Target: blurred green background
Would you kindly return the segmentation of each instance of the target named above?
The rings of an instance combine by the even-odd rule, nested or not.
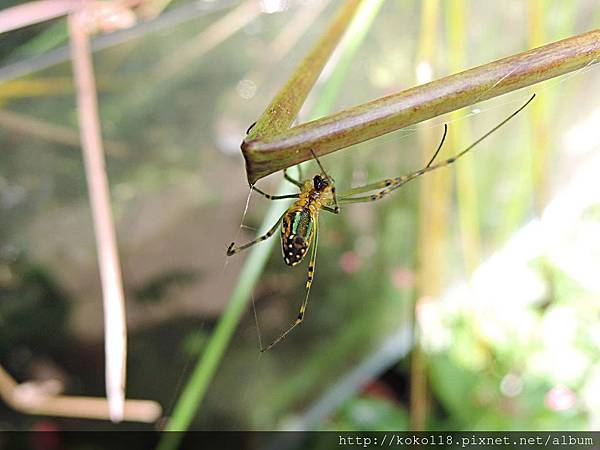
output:
[[[524,112],[441,175],[421,177],[382,202],[348,205],[339,216],[322,214],[316,274],[305,323],[271,351],[259,354],[258,337],[270,342],[294,319],[305,292],[306,263],[290,270],[275,247],[257,285],[247,293],[248,306],[196,413],[191,429],[244,430],[296,429],[357,430],[409,429],[411,387],[427,379],[427,393],[411,408],[427,405],[426,428],[434,430],[597,430],[600,425],[600,188],[596,178],[600,167],[600,71],[591,67],[335,153],[321,160],[340,189],[414,171],[429,159],[448,121],[450,134],[441,155],[455,154],[517,109],[535,91],[539,96]],[[241,21],[223,20],[239,3],[174,0],[154,16],[123,30],[96,36],[94,60],[107,164],[126,293],[129,344],[127,397],[158,400],[168,417],[228,302],[246,256],[224,257],[228,243],[252,240],[270,202],[254,194],[244,215],[249,190],[239,145],[248,126],[255,121],[322,31],[341,2],[263,1],[262,11]],[[103,326],[100,283],[86,182],[80,147],[65,18],[2,34],[0,50],[0,362],[18,381],[58,379],[67,394],[104,396]],[[425,2],[385,1],[337,89],[334,111],[410,87],[430,77],[436,78],[600,27],[600,8],[594,0],[563,1]],[[0,429],[29,429],[48,421],[60,429],[107,429],[139,427],[81,420],[22,416],[0,403]],[[306,112],[326,93],[327,83],[318,83],[307,102]],[[416,370],[409,357],[417,335],[424,363]],[[258,184],[273,193],[282,176],[276,173]],[[309,162],[308,176],[318,169]]]

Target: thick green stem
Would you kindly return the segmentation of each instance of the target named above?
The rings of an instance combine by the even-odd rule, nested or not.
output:
[[[182,432],[188,429],[215,373],[236,327],[245,311],[253,288],[259,278],[266,263],[275,239],[270,239],[251,249],[229,303],[183,391],[165,428],[166,432],[162,435],[157,450],[172,450],[177,448],[183,436]],[[373,19],[383,0],[361,0],[361,6],[356,13],[356,17],[351,23],[348,16],[343,28],[349,28],[353,33],[343,49],[342,58],[349,58],[358,49],[358,43],[365,35]],[[326,112],[322,103],[332,97],[326,92],[330,89],[338,91],[336,84],[341,83],[344,78],[337,72],[344,71],[345,67],[336,67],[325,86],[325,96],[317,104],[315,110]],[[263,222],[260,232],[262,233],[274,223],[286,207],[286,203],[274,202]],[[289,185],[282,185],[286,191],[280,189],[279,195],[289,190]],[[355,22],[360,23],[359,27],[353,26]],[[339,14],[335,21],[339,21]]]
[[[249,133],[248,138],[258,138],[271,136],[282,131],[288,130],[295,118],[332,53],[348,26],[357,8],[360,4],[360,0],[349,0],[341,8],[328,29],[316,43],[310,52],[301,63],[261,116]]]
[[[349,146],[452,111],[582,68],[600,61],[600,29],[589,32],[518,54],[357,106],[327,117],[306,123],[271,136],[252,133],[242,142],[242,150],[245,157],[248,181],[252,184],[264,176],[313,158],[310,149],[319,155],[324,155]]]

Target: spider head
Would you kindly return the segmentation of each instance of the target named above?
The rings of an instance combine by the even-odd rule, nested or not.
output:
[[[324,177],[320,175],[315,175],[313,179],[314,189],[318,192],[322,192],[328,187],[332,185],[333,181],[333,180],[328,177]]]

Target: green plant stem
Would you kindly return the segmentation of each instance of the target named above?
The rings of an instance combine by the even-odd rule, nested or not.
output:
[[[262,272],[276,239],[270,239],[252,249],[249,254],[229,303],[194,370],[176,405],[172,416],[166,426],[165,431],[174,431],[179,432],[187,430],[198,408],[237,325],[247,306],[249,295]],[[260,233],[265,232],[281,215],[287,204],[283,202],[273,202],[264,220]],[[163,433],[163,437],[158,447],[159,450],[174,449],[182,437],[180,433]],[[280,189],[279,194],[283,194],[284,189]]]
[[[429,405],[428,384],[428,361],[422,345],[422,332],[418,317],[418,309],[423,299],[429,297],[434,298],[438,296],[444,268],[444,245],[446,238],[449,188],[449,174],[443,170],[423,179],[420,188],[419,215],[419,226],[417,240],[417,280],[413,311],[413,347],[410,357],[410,429],[414,431],[426,431]],[[427,65],[433,68],[438,43],[439,0],[426,0],[421,3],[421,22],[416,59],[416,68]],[[419,131],[419,142],[423,160],[427,161],[431,156],[431,149],[439,138],[433,129],[421,127]],[[417,82],[419,82],[419,69],[416,70]]]
[[[276,239],[269,239],[251,249],[229,303],[194,370],[176,405],[172,416],[166,426],[158,446],[156,450],[175,450],[183,437],[182,432],[187,430],[204,396],[237,325],[246,309],[250,295],[266,264],[272,247],[275,243]],[[362,22],[362,27],[368,28],[375,16],[371,11],[381,6],[382,0],[363,0],[354,20]],[[259,232],[264,232],[277,220],[287,205],[285,202],[274,202],[267,214]],[[354,53],[358,48],[357,42],[364,38],[366,34],[360,29],[356,29],[344,48],[342,58],[348,58],[347,53]],[[341,66],[335,68],[327,82],[326,89],[335,89],[344,79],[338,73],[346,68]],[[322,111],[321,101],[329,102],[332,97],[328,95],[324,95],[315,106],[315,111]],[[282,183],[278,194],[287,193],[290,186]],[[366,14],[369,20],[363,20]]]
[[[201,58],[209,51],[216,47],[259,16],[261,12],[259,4],[253,0],[246,0],[219,20],[215,22],[200,33],[196,37],[191,39],[183,45],[175,52],[157,63],[152,70],[152,80],[154,84],[153,88],[156,89],[156,83],[161,82],[168,81],[172,83],[174,78],[187,68],[191,61],[195,61]]]
[[[598,29],[505,58],[453,75],[354,107],[326,117],[300,125],[275,135],[269,136],[252,133],[242,142],[242,150],[245,158],[248,181],[253,184],[262,177],[312,158],[311,148],[319,155],[324,155],[349,146],[452,111],[594,64],[600,60],[600,29]]]
[[[531,166],[532,174],[532,188],[536,213],[541,214],[546,204],[549,194],[547,190],[548,179],[549,153],[551,147],[548,140],[548,124],[544,114],[548,109],[547,100],[549,95],[540,96],[540,101],[533,105],[529,112],[532,132],[531,140],[532,162]],[[537,45],[545,39],[544,12],[544,6],[542,0],[530,0],[527,5],[528,31],[528,38],[531,45]]]
[[[364,0],[357,11],[355,20],[352,21],[345,35],[346,39],[344,50],[336,64],[336,66],[329,79],[330,86],[320,94],[318,104],[316,104],[312,114],[315,118],[321,117],[327,114],[332,109],[334,102],[338,97],[347,73],[351,66],[356,51],[366,36],[370,27],[368,26],[373,20],[378,13],[383,4],[383,0]]]
[[[287,131],[293,122],[324,67],[348,26],[361,0],[348,0],[343,5],[329,27],[288,80],[266,109],[250,132],[248,137],[253,138],[269,137],[279,132]]]
[[[460,227],[460,237],[465,267],[468,274],[472,273],[480,262],[481,244],[478,208],[478,193],[476,179],[475,160],[466,158],[456,169],[456,181],[457,210]],[[466,15],[468,10],[465,0],[456,0],[448,3],[447,10],[447,35],[450,72],[457,72],[465,67],[467,43],[466,34]],[[453,129],[447,141],[447,148],[466,148],[472,141],[469,121],[465,121],[460,126]],[[449,121],[460,120],[460,112],[452,112]]]

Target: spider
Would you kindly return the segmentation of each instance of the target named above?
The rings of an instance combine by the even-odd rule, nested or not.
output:
[[[376,201],[386,196],[410,181],[428,172],[450,165],[513,118],[527,106],[534,98],[534,94],[520,108],[455,156],[438,163],[433,164],[446,138],[448,126],[445,124],[442,138],[429,163],[419,170],[403,176],[383,180],[347,190],[336,195],[335,183],[332,177],[328,175],[314,151],[310,150],[321,171],[311,179],[301,182],[293,178],[284,169],[284,178],[299,188],[299,193],[275,196],[266,193],[252,184],[250,188],[270,200],[297,199],[265,234],[241,246],[231,243],[227,250],[227,255],[231,256],[267,239],[273,235],[281,223],[281,239],[283,259],[288,266],[293,267],[303,261],[312,246],[308,269],[305,297],[295,321],[269,345],[260,349],[262,353],[275,346],[303,321],[314,276],[319,229],[318,222],[320,209],[337,215],[340,211],[340,204]],[[373,191],[378,191],[367,195],[359,195]]]

